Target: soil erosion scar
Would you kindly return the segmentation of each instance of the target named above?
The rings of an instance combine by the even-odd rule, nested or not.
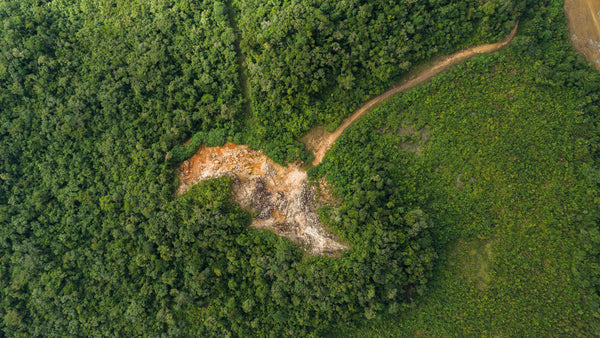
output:
[[[400,85],[392,88],[380,95],[372,99],[359,108],[349,117],[332,133],[326,133],[324,137],[319,141],[314,150],[315,157],[313,162],[313,166],[320,164],[325,154],[333,145],[339,136],[353,123],[362,116],[370,111],[370,109],[382,102],[391,96],[416,86],[439,74],[453,65],[461,62],[478,54],[494,52],[510,43],[516,34],[518,26],[518,20],[517,23],[509,35],[501,42],[477,46],[460,51],[443,58],[432,66],[421,73],[414,78]]]
[[[322,225],[316,212],[317,208],[324,203],[336,203],[335,198],[327,193],[322,183],[318,186],[308,183],[306,170],[296,164],[290,164],[286,167],[276,164],[261,151],[254,150],[244,146],[227,143],[221,147],[203,147],[193,156],[179,165],[178,171],[181,184],[177,192],[182,193],[190,186],[201,180],[226,175],[233,177],[233,199],[255,215],[251,226],[255,228],[267,229],[288,238],[312,254],[322,254],[333,255],[349,248],[331,233]],[[317,140],[315,165],[320,163],[325,153],[346,128],[370,109],[390,96],[420,84],[454,64],[479,53],[486,53],[494,51],[508,44],[516,34],[516,25],[510,35],[502,42],[474,47],[448,56],[421,73],[417,77],[389,90],[368,102],[354,113],[333,133],[327,133],[321,128],[314,129],[321,134]]]
[[[337,240],[320,224],[316,209],[323,201],[317,200],[319,187],[308,184],[306,172],[293,163],[284,167],[273,162],[261,151],[251,149],[246,146],[227,143],[221,147],[203,147],[193,156],[181,164],[178,169],[181,184],[178,192],[182,193],[190,186],[201,180],[226,175],[234,177],[233,192],[233,199],[247,210],[252,211],[254,216],[251,227],[270,230],[289,239],[312,254],[334,254],[349,248]]]

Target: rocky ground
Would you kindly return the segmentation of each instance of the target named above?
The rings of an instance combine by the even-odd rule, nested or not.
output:
[[[306,172],[296,165],[290,164],[286,167],[276,164],[261,152],[244,146],[228,143],[221,147],[203,147],[192,157],[177,167],[181,184],[177,192],[182,193],[190,186],[204,179],[226,175],[234,178],[233,189],[235,201],[253,214],[252,227],[270,230],[291,240],[312,254],[323,254],[332,255],[349,247],[336,240],[332,234],[325,230],[316,213],[317,206],[334,198],[325,191],[321,194],[322,184],[309,184]]]

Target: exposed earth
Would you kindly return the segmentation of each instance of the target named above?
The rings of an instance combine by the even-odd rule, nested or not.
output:
[[[316,213],[317,199],[319,204],[326,203],[334,198],[325,192],[320,194],[321,184],[309,185],[306,172],[293,163],[285,167],[274,162],[260,151],[251,149],[246,146],[227,143],[221,147],[203,147],[193,156],[178,167],[179,178],[181,183],[178,192],[181,193],[200,180],[227,175],[234,178],[233,191],[235,200],[244,208],[251,211],[254,217],[251,226],[257,228],[268,229],[289,239],[313,254],[334,254],[349,247],[335,240],[331,234],[324,229]]]
[[[596,69],[600,70],[600,0],[565,0],[564,7],[569,24],[569,30],[571,39],[574,47],[590,61],[591,61]]]
[[[316,212],[317,206],[336,201],[335,197],[328,193],[325,182],[308,183],[306,171],[297,164],[290,164],[286,167],[276,164],[261,151],[251,149],[246,146],[227,143],[221,147],[202,147],[189,159],[180,164],[177,170],[181,184],[177,193],[183,193],[187,188],[201,180],[227,175],[234,178],[233,191],[233,199],[246,209],[253,213],[252,227],[270,230],[291,240],[311,254],[320,254],[333,255],[348,248],[323,227]],[[320,164],[325,154],[345,130],[349,126],[375,106],[394,95],[424,82],[447,69],[451,66],[478,54],[493,52],[507,45],[515,35],[518,27],[518,22],[512,32],[501,42],[473,47],[439,59],[430,67],[419,73],[411,75],[398,85],[369,101],[357,110],[349,117],[331,134],[322,127],[317,127],[311,131],[302,139],[315,154],[314,166]],[[420,148],[416,145],[407,144],[411,151],[419,152]],[[417,131],[407,129],[399,131],[409,135]],[[427,138],[428,131],[420,131],[421,137]]]

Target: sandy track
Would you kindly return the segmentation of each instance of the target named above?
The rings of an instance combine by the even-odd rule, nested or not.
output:
[[[353,123],[358,119],[370,111],[370,109],[379,104],[391,96],[421,84],[452,66],[478,54],[494,52],[500,49],[510,43],[516,34],[518,26],[518,21],[511,33],[501,42],[477,46],[460,51],[443,58],[432,66],[419,74],[414,78],[398,86],[393,87],[382,94],[372,99],[359,108],[338,127],[334,132],[330,133],[324,132],[321,128],[318,132],[323,134],[321,140],[314,145],[314,151],[315,157],[312,163],[313,166],[320,164],[325,154],[333,145],[339,136]]]
[[[596,69],[600,70],[600,1],[596,0],[565,0],[564,8],[569,24],[569,29],[574,47],[590,61],[591,61]]]

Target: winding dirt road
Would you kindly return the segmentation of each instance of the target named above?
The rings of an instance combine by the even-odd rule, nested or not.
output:
[[[494,52],[504,47],[511,42],[516,34],[518,26],[518,21],[510,34],[501,42],[477,46],[460,51],[443,58],[424,71],[419,74],[414,78],[404,83],[399,86],[393,87],[382,94],[372,99],[359,108],[349,117],[332,133],[328,133],[320,129],[314,129],[315,133],[322,133],[320,141],[314,147],[314,151],[315,157],[312,163],[313,166],[320,164],[323,159],[325,154],[333,145],[342,133],[353,123],[358,119],[369,112],[371,108],[381,103],[391,96],[421,84],[434,76],[439,74],[450,67],[474,56],[478,54]],[[309,134],[313,132],[312,129]]]
[[[178,176],[181,184],[177,192],[182,193],[197,182],[208,178],[226,175],[233,177],[233,200],[255,215],[251,225],[253,228],[266,229],[289,239],[311,254],[318,255],[334,255],[349,248],[323,227],[316,211],[320,204],[334,202],[335,198],[328,197],[327,191],[320,183],[318,188],[307,183],[307,171],[296,164],[290,164],[286,167],[276,164],[260,151],[243,146],[228,143],[221,147],[201,147],[197,153],[178,166]],[[320,164],[325,153],[348,126],[365,114],[374,106],[395,94],[420,84],[451,66],[479,53],[486,53],[494,51],[508,44],[516,33],[516,26],[511,34],[502,42],[474,47],[451,55],[442,59],[421,73],[417,73],[415,78],[389,90],[368,102],[346,119],[340,127],[332,133],[328,133],[322,128],[315,128],[311,140],[315,140],[316,157],[314,165]]]

